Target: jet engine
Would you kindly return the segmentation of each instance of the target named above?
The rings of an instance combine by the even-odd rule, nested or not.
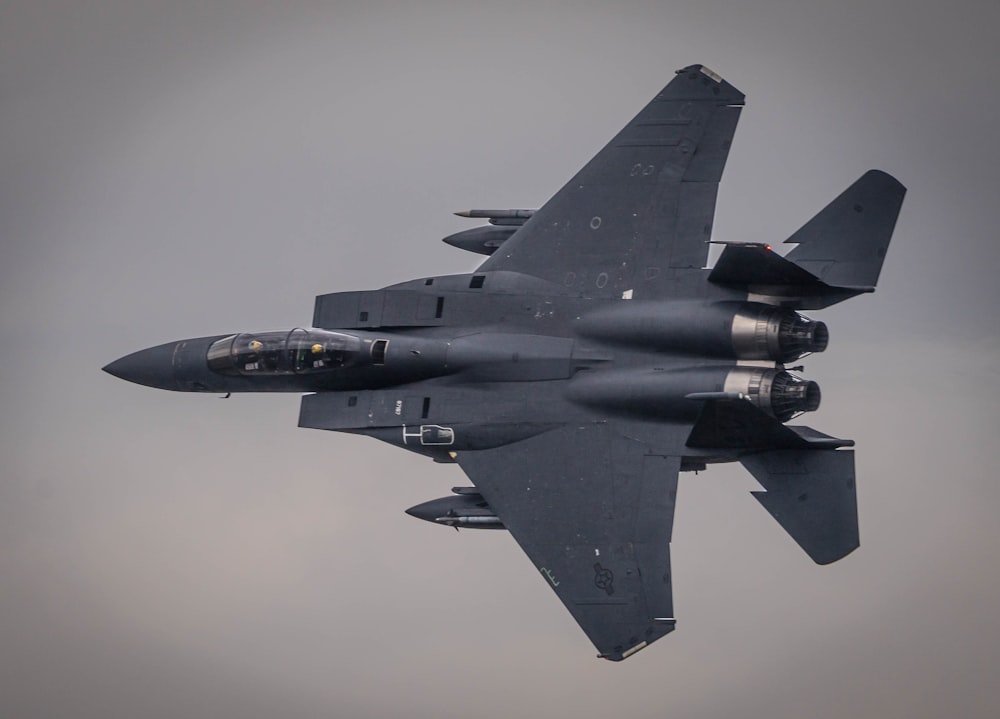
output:
[[[731,330],[732,346],[737,357],[741,359],[771,359],[783,362],[792,361],[810,353],[825,351],[829,341],[829,333],[825,323],[812,320],[792,310],[754,303],[748,303],[733,315]]]
[[[817,382],[800,379],[787,371],[770,368],[721,366],[672,370],[629,370],[579,373],[567,386],[568,397],[574,401],[624,414],[667,419],[692,420],[698,415],[703,401],[714,399],[743,399],[782,422],[801,412],[814,411],[819,407],[821,396]]]
[[[583,336],[693,354],[704,354],[748,360],[771,360],[786,363],[810,353],[825,351],[829,341],[829,333],[824,323],[812,320],[790,309],[749,302],[687,302],[629,301],[588,313],[577,322],[576,329]]]
[[[786,371],[780,371],[771,369],[737,368],[729,372],[725,381],[723,394],[741,396],[759,408],[783,422],[802,412],[815,411],[820,406],[821,394],[819,385],[814,381],[800,379]]]

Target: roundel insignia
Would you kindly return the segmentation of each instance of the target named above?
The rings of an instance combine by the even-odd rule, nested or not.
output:
[[[614,589],[613,585],[614,577],[613,572],[609,569],[603,568],[600,563],[595,563],[594,568],[595,572],[594,583],[598,588],[603,590],[610,596],[614,594]]]

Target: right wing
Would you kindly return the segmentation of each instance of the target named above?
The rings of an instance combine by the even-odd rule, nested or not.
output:
[[[674,629],[669,550],[680,457],[656,454],[647,444],[621,435],[610,422],[579,426],[568,426],[494,449],[458,452],[455,458],[493,510],[604,657],[618,662]]]
[[[628,125],[480,267],[480,271],[506,270],[544,278],[586,297],[619,297],[633,289],[635,298],[653,298],[671,295],[670,273],[675,269],[701,268],[706,264],[718,186],[745,96],[706,67],[695,65],[683,69]]]

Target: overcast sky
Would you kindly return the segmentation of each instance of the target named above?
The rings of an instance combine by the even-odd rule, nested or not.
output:
[[[1000,481],[994,468],[1000,384],[996,217],[1000,188],[997,2],[788,1],[570,2],[0,1],[0,578],[0,715],[12,717],[510,717],[994,717],[1000,702]],[[817,314],[832,330],[829,351],[807,361],[807,375],[822,384],[824,405],[807,424],[856,441],[862,548],[833,566],[816,567],[748,494],[757,485],[738,465],[682,476],[672,545],[677,632],[622,664],[604,663],[508,535],[500,532],[455,532],[410,519],[402,510],[466,482],[461,473],[368,439],[297,429],[297,396],[188,396],[133,386],[100,372],[100,366],[128,352],[182,337],[309,324],[316,293],[378,287],[420,276],[472,271],[480,259],[438,241],[472,224],[450,214],[471,207],[538,207],[686,64],[705,63],[748,95],[720,193],[714,239],[779,243],[868,168],[886,169],[910,188],[877,291]]]

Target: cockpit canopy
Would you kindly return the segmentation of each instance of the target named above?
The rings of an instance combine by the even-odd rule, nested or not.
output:
[[[362,344],[359,338],[351,335],[323,330],[297,328],[290,331],[279,331],[237,334],[221,339],[211,344],[207,352],[208,369],[225,375],[273,375],[306,374],[327,371],[352,364],[360,357]]]

